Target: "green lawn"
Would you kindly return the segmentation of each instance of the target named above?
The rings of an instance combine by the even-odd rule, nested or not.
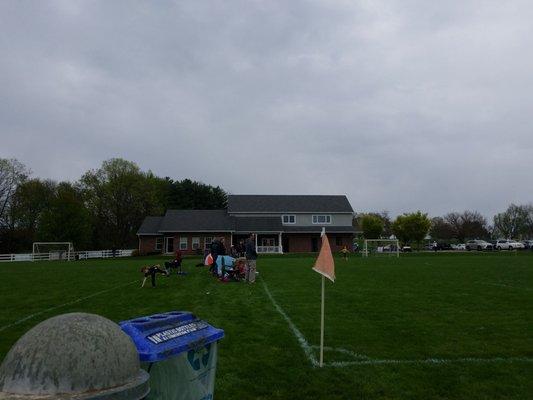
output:
[[[320,307],[320,276],[311,270],[314,258],[304,256],[262,257],[258,262],[259,278],[256,285],[217,282],[202,268],[194,268],[197,259],[186,259],[184,264],[190,275],[183,277],[158,278],[158,288],[140,288],[140,265],[162,259],[137,258],[72,262],[0,263],[0,360],[23,333],[40,321],[60,313],[79,311],[101,314],[117,322],[139,316],[173,310],[188,310],[226,332],[220,346],[215,396],[220,399],[487,399],[533,399],[533,253],[404,254],[400,259],[380,257],[365,259],[353,256],[348,262],[336,260],[337,282],[326,287],[326,367],[320,369],[313,366],[280,310],[284,313],[318,358]],[[266,287],[279,307],[274,306]]]

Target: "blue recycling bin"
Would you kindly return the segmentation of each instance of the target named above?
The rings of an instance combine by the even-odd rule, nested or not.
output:
[[[218,347],[218,342],[224,335],[224,331],[214,327],[189,312],[172,311],[165,313],[157,314],[124,321],[119,323],[123,331],[130,336],[137,348],[142,366],[150,375],[150,384],[151,390],[147,400],[213,400]]]

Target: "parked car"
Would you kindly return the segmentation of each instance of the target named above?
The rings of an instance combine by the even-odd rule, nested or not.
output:
[[[493,245],[490,243],[483,240],[475,239],[477,240],[470,240],[466,242],[465,247],[467,251],[476,250],[480,251],[485,250],[493,250]]]
[[[463,251],[466,250],[465,244],[452,244],[451,246],[453,250],[459,250]]]
[[[402,252],[412,252],[412,250],[411,246],[403,246],[401,249]]]
[[[533,250],[533,240],[523,240],[522,243],[523,243],[525,248],[528,249],[529,249]]]
[[[522,243],[517,241],[505,239],[498,239],[495,246],[497,250],[509,250],[524,249],[525,245]]]

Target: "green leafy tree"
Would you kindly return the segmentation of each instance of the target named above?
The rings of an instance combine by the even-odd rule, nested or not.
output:
[[[151,173],[143,173],[135,163],[118,158],[104,161],[100,169],[93,171],[89,171],[81,177],[80,184],[83,192],[86,205],[90,212],[93,229],[92,241],[96,248],[112,247],[121,248],[134,246],[136,240],[136,232],[146,215],[157,215],[163,213],[163,207],[159,202],[163,196],[159,191],[161,182]]]
[[[10,212],[14,230],[18,239],[15,251],[26,250],[31,249],[31,245],[36,239],[36,235],[43,211],[48,208],[56,190],[56,183],[52,181],[45,181],[38,179],[30,179],[19,184],[13,197]]]
[[[227,203],[227,194],[219,186],[215,187],[199,182],[188,179],[180,181],[173,181],[169,180],[169,187],[167,208],[182,209],[222,209],[226,207]]]
[[[383,232],[383,222],[381,218],[375,215],[369,214],[365,214],[361,219],[361,227],[363,234],[366,239],[378,239]]]
[[[400,241],[405,244],[416,242],[420,247],[420,242],[425,238],[431,226],[431,222],[427,215],[427,214],[418,211],[415,213],[408,213],[398,216],[393,223],[392,228],[393,232]]]
[[[56,188],[47,208],[42,213],[38,231],[38,235],[39,241],[69,241],[74,243],[75,248],[80,249],[85,249],[89,243],[91,230],[90,219],[89,213],[84,204],[81,191],[70,183],[62,182]]]

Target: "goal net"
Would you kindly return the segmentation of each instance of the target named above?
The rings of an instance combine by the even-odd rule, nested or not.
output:
[[[366,239],[364,242],[363,252],[362,253],[363,257],[367,257],[370,255],[383,255],[399,257],[400,248],[399,247],[399,241],[396,239]]]
[[[75,254],[74,249],[72,242],[33,242],[32,252],[33,260],[65,260],[69,261],[73,259]]]

